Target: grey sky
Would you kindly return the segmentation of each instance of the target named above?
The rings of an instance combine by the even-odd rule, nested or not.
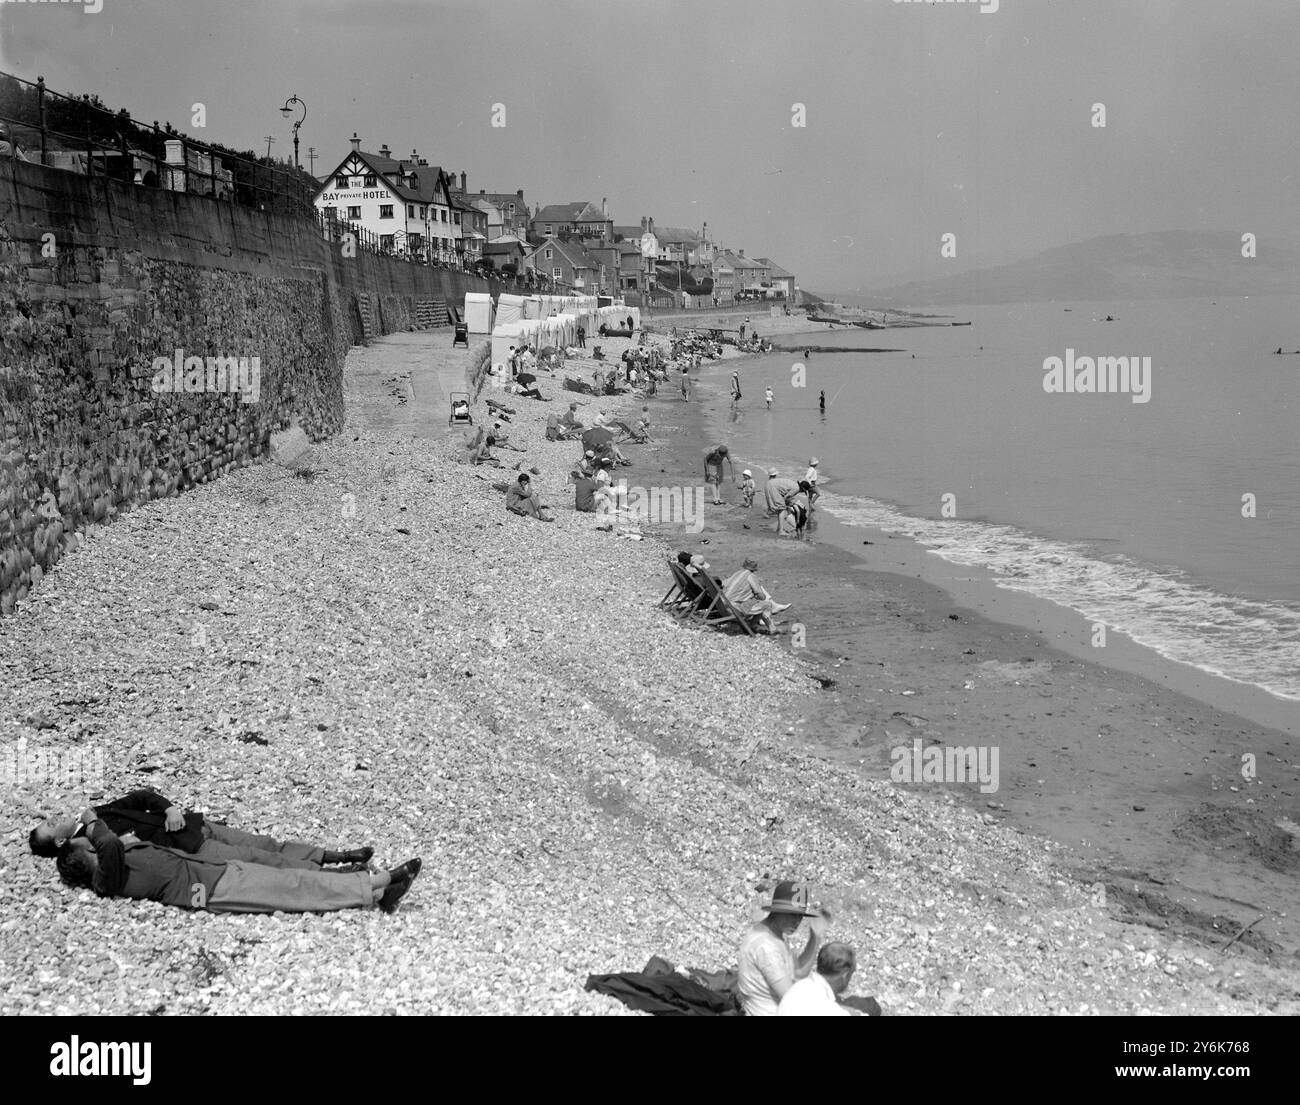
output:
[[[368,149],[417,150],[443,168],[468,170],[471,190],[524,190],[529,203],[608,198],[617,223],[652,214],[661,225],[708,226],[724,245],[775,258],[814,291],[871,287],[1010,260],[1095,235],[1165,229],[1220,229],[1292,236],[1299,187],[1300,6],[1290,0],[1003,0],[988,14],[973,3],[895,3],[891,0],[584,0],[219,0],[105,0],[98,15],[70,5],[0,4],[0,59],[5,70],[67,92],[97,91],[109,105],[235,146],[291,154],[290,130],[276,109],[295,91],[309,104],[302,145],[318,148],[318,173],[339,162],[355,129]],[[938,242],[945,231],[957,234],[958,260],[941,261]],[[207,105],[207,134],[189,126],[190,104]],[[1089,125],[1093,102],[1107,105],[1106,129]],[[494,102],[506,104],[507,127],[489,126]],[[794,102],[807,105],[807,127],[790,126]]]

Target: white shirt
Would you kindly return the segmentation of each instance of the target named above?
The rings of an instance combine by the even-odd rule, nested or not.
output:
[[[849,1010],[839,1004],[829,984],[818,971],[813,970],[808,976],[795,982],[787,991],[778,1008],[778,1016],[851,1016]]]
[[[816,484],[818,477],[818,469],[814,466],[810,466],[807,471],[804,478],[805,481],[811,484]]]
[[[762,924],[756,924],[746,935],[740,948],[739,959],[738,985],[745,1014],[751,1016],[773,1016],[777,1014],[778,1007],[772,983],[783,980],[788,986],[794,980],[794,958],[787,945]]]

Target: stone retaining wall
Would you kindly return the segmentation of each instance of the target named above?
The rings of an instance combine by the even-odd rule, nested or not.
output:
[[[314,223],[183,194],[95,179],[0,157],[0,614],[8,614],[85,531],[144,501],[186,490],[253,461],[265,452],[270,434],[295,416],[315,441],[337,432],[343,419],[341,372],[347,349],[372,335],[412,328],[435,300],[457,306],[466,292],[487,290],[484,280],[360,252],[352,259],[323,239]],[[204,357],[203,371],[179,378],[182,392],[158,388],[178,382],[174,373],[155,373],[155,357],[178,361],[188,357]],[[246,372],[239,378],[225,358],[246,358]]]

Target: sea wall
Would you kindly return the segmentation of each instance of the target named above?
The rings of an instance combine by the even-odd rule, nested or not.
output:
[[[139,503],[186,490],[255,460],[266,450],[270,434],[294,418],[314,441],[335,433],[343,423],[342,366],[347,349],[377,334],[447,323],[446,308],[463,301],[464,292],[487,290],[483,280],[360,252],[351,257],[324,239],[313,222],[174,192],[107,181],[0,157],[0,614],[7,614],[84,533]],[[164,358],[190,372],[162,373],[154,359]]]

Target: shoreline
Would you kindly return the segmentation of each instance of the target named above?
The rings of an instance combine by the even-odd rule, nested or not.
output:
[[[24,778],[0,796],[8,832],[0,848],[10,878],[0,881],[0,1008],[7,1012],[114,1013],[627,1013],[618,1003],[582,990],[588,974],[637,969],[652,955],[713,971],[732,965],[763,875],[808,879],[836,916],[830,933],[859,952],[853,992],[876,995],[887,1014],[1294,1013],[1295,962],[1270,951],[1271,918],[1216,955],[1241,926],[1213,935],[1136,928],[1068,877],[1068,850],[941,795],[893,785],[829,754],[808,754],[801,731],[835,736],[835,711],[857,712],[852,669],[836,660],[835,625],[812,609],[815,596],[760,546],[761,572],[779,596],[800,603],[819,655],[796,658],[778,642],[681,627],[655,605],[668,587],[664,551],[683,540],[679,526],[631,542],[594,530],[595,516],[576,514],[566,477],[578,446],[543,441],[545,417],[571,400],[616,415],[642,401],[577,398],[543,375],[548,404],[514,399],[513,437],[526,449],[490,472],[465,465],[465,431],[446,427],[445,390],[459,390],[468,358],[439,331],[388,336],[347,356],[345,431],[315,447],[295,473],[266,463],[123,515],[63,562],[0,628],[0,738],[56,749],[103,747],[106,776],[95,790]],[[39,816],[145,784],[250,831],[376,848],[376,863],[424,855],[425,873],[395,919],[363,911],[334,915],[220,917],[80,895],[59,885],[49,862],[27,854],[25,828]],[[690,452],[686,485],[699,485],[696,412],[666,390],[650,404],[659,451],[630,446],[629,483],[663,480],[675,447]],[[492,483],[508,479],[517,460],[558,508],[553,525],[508,515]],[[918,639],[895,632],[891,623],[873,658],[907,681]],[[709,556],[725,568],[742,548],[711,522]],[[910,696],[889,707],[930,715],[931,701]],[[830,610],[846,610],[840,583],[822,585]],[[200,987],[188,967],[215,963]],[[787,541],[786,563],[796,571],[801,548]],[[119,957],[104,982],[103,946]]]
[[[1297,822],[1297,748],[1289,705],[1259,690],[1205,675],[1111,634],[1107,664],[1088,654],[1089,640],[1071,641],[1067,627],[1082,619],[1044,600],[994,589],[990,576],[942,561],[909,538],[843,525],[826,515],[814,540],[776,539],[756,502],[746,533],[739,506],[721,507],[706,516],[707,556],[728,550],[727,571],[745,555],[757,554],[761,576],[780,601],[796,603],[788,617],[806,607],[828,625],[825,632],[809,618],[807,660],[836,674],[840,701],[809,716],[792,706],[787,719],[802,747],[887,781],[891,749],[915,740],[953,744],[999,742],[1004,784],[996,795],[953,789],[974,809],[1073,849],[1072,867],[1081,879],[1122,885],[1132,916],[1161,925],[1175,922],[1190,933],[1211,933],[1264,916],[1283,956],[1300,950],[1300,895],[1288,873],[1300,871],[1291,831],[1278,826]],[[706,371],[669,454],[668,470],[691,476],[690,463],[715,437],[716,422],[727,414],[722,378]],[[866,607],[884,601],[903,621],[911,664],[894,663],[879,619],[846,617],[844,606]],[[1240,778],[1238,756],[1244,750],[1256,756],[1257,778]],[[724,488],[724,498],[736,502],[735,488]],[[899,713],[925,722],[893,721]]]

